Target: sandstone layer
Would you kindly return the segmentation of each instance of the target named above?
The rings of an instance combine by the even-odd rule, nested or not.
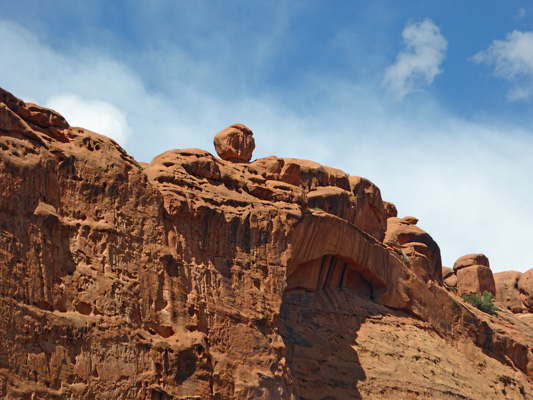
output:
[[[494,398],[533,398],[533,328],[528,320],[503,309],[494,315],[483,314],[443,285],[440,250],[429,234],[418,227],[416,217],[398,218],[394,204],[384,202],[375,183],[310,161],[287,158],[268,157],[249,163],[248,153],[236,145],[243,158],[219,159],[203,149],[171,150],[154,158],[143,170],[114,140],[70,125],[57,112],[26,103],[0,89],[0,397],[11,399],[197,399]],[[529,279],[519,287],[530,288]],[[531,300],[521,292],[524,304]]]

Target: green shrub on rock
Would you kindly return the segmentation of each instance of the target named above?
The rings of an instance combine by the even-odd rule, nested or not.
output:
[[[494,314],[498,310],[496,306],[492,303],[493,294],[487,291],[484,291],[483,294],[477,293],[472,293],[468,296],[464,294],[461,297],[466,301],[480,310],[489,314]]]

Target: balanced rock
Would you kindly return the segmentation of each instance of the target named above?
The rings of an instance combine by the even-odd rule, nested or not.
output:
[[[457,290],[458,294],[483,293],[485,290],[495,295],[496,291],[494,278],[490,268],[488,258],[482,254],[470,254],[459,258],[454,264],[454,268],[457,278]]]
[[[245,162],[249,162],[252,156],[253,151],[255,148],[255,143],[252,132],[249,128],[242,124],[234,124],[217,133],[214,138],[214,143],[215,149],[220,158],[224,160],[238,163]]]

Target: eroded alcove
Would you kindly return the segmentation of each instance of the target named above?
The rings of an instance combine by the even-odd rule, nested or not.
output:
[[[387,289],[383,279],[387,277],[385,253],[380,252],[381,246],[366,233],[343,220],[325,215],[309,215],[301,220],[292,237],[292,256],[288,261],[286,283],[277,327],[285,345],[284,355],[296,391],[301,398],[361,398],[357,383],[367,378],[355,349],[359,329],[366,319],[381,312],[384,308],[379,302]]]
[[[374,281],[374,285],[359,272],[362,268],[355,265],[353,261],[348,260],[342,256],[327,254],[321,257],[298,264],[294,270],[287,278],[286,293],[297,290],[302,290],[310,292],[330,288],[350,289],[357,293],[357,294],[373,298],[375,289],[377,296],[383,292],[383,285]]]

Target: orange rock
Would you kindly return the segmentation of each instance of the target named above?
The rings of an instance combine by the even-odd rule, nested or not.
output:
[[[490,267],[488,258],[483,254],[470,254],[463,256],[456,260],[453,267],[455,271],[462,268],[475,265],[479,265],[483,266]]]
[[[384,239],[384,243],[395,248],[402,253],[408,264],[418,276],[422,278],[424,281],[431,280],[442,282],[442,268],[440,250],[437,244],[428,233],[416,226],[411,224],[412,220],[406,221],[396,217],[391,217],[387,219],[387,231]]]
[[[326,187],[328,186],[337,187],[344,190],[350,190],[350,185],[347,174],[338,169],[322,165],[312,161],[299,159],[287,158],[279,158],[272,156],[265,158],[259,159],[250,164],[249,169],[269,180],[276,180],[302,187],[307,192],[315,190],[319,187]]]
[[[398,216],[398,212],[396,207],[393,203],[386,201],[383,202],[383,203],[387,217],[388,218],[392,217],[396,217]]]
[[[455,289],[457,288],[457,284],[458,278],[457,280],[457,275],[453,274],[452,274],[448,276],[444,279],[444,283],[449,287]]]
[[[383,241],[385,237],[385,232],[387,228],[387,213],[385,210],[380,191],[376,185],[367,179],[355,176],[350,176],[349,180],[351,189],[356,197],[357,201],[355,220],[355,224],[370,234],[378,240]]]
[[[416,225],[418,223],[418,219],[414,217],[410,216],[408,216],[401,219],[411,225]]]
[[[491,269],[489,267],[480,265],[475,265],[462,268],[456,271],[457,279],[457,288],[458,294],[482,293],[485,291],[495,294],[496,292],[495,283]]]
[[[483,254],[470,254],[460,257],[454,264],[453,269],[457,277],[457,284],[456,286],[458,294],[482,293],[486,290],[494,295],[496,294],[496,287],[494,278],[491,270],[489,266],[489,259]]]
[[[445,286],[456,292],[457,281],[457,277],[454,270],[450,268],[442,266],[442,275]]]
[[[154,158],[143,171],[115,141],[81,128],[70,127],[56,112],[29,105],[0,89],[0,205],[0,398],[51,398],[64,399],[107,398],[294,399],[332,396],[336,398],[400,398],[414,396],[429,398],[527,398],[533,396],[533,328],[507,313],[504,318],[483,314],[431,279],[431,273],[439,279],[433,259],[438,248],[420,229],[406,221],[390,218],[389,245],[382,242],[387,214],[378,188],[371,182],[310,161],[271,157],[248,164],[226,161],[200,149],[170,150]]]
[[[337,216],[362,229],[378,240],[382,241],[385,235],[386,223],[386,216],[379,188],[367,179],[355,176],[349,177],[341,170],[321,165],[312,161],[288,158],[277,158],[273,156],[257,160],[250,164],[249,170],[269,180],[281,181],[302,188],[306,194],[309,209],[321,210]]]
[[[527,313],[523,314],[517,314],[518,319],[523,322],[529,324],[532,328],[533,326],[533,313]]]
[[[443,266],[442,269],[442,275],[443,279],[445,279],[454,274],[454,270],[448,267]]]
[[[502,272],[493,274],[496,288],[495,300],[499,302],[510,311],[514,313],[519,313],[524,312],[525,308],[520,298],[520,292],[518,286],[518,282],[522,274],[521,272],[513,271]]]
[[[520,297],[524,305],[529,312],[533,314],[533,269],[530,269],[520,276],[520,278],[518,281],[518,288],[520,292]]]
[[[217,133],[214,138],[214,142],[215,150],[221,159],[238,163],[243,162],[247,162],[251,159],[255,144],[252,131],[244,125],[240,124],[234,124]]]

